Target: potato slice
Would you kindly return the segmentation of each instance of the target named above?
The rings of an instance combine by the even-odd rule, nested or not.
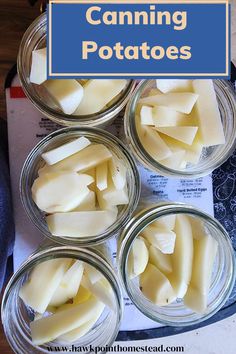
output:
[[[125,188],[126,184],[126,180],[127,170],[122,160],[117,157],[114,154],[112,158],[108,161],[109,171],[110,174],[115,188],[119,190],[123,190]]]
[[[187,92],[183,93],[171,93],[163,94],[141,98],[139,101],[140,104],[147,105],[155,106],[157,105],[162,106],[166,106],[170,108],[179,112],[189,114],[192,110],[198,98],[198,94],[191,93]]]
[[[87,322],[81,326],[73,330],[68,332],[61,336],[57,338],[58,341],[71,343],[76,341],[80,338],[88,333],[93,327],[98,320],[102,313],[104,309],[105,305],[102,306],[94,311],[94,316]]]
[[[172,256],[173,273],[169,279],[178,298],[183,298],[185,295],[190,282],[192,272],[193,252],[193,241],[191,225],[188,216],[181,214],[176,216],[175,233],[176,233],[175,250]]]
[[[103,278],[103,274],[94,267],[89,264],[85,264],[85,275],[89,280],[92,284],[93,284],[102,279]]]
[[[133,278],[141,274],[145,269],[148,263],[149,256],[148,249],[146,245],[144,240],[139,237],[134,240],[129,255],[128,262],[128,266],[129,274],[130,278]]]
[[[154,106],[152,109],[152,119],[155,126],[156,127],[165,127],[182,125],[189,120],[188,116],[178,112],[174,110],[164,106]]]
[[[34,310],[42,314],[46,311],[47,308],[55,291],[58,287],[63,277],[70,265],[72,259],[68,259],[54,259],[42,262],[34,267],[30,274],[29,278],[23,285],[20,290],[19,295],[26,305],[30,306]]]
[[[83,325],[87,322],[93,318],[95,311],[104,307],[104,305],[94,297],[86,302],[72,307],[68,309],[58,312],[50,316],[39,319],[30,323],[32,339],[33,345],[41,345],[48,342],[52,341],[62,335]]]
[[[145,135],[141,139],[142,144],[145,149],[155,160],[159,161],[169,157],[172,153],[169,147],[168,146],[160,136],[157,131],[156,131],[150,127],[145,126]]]
[[[73,305],[76,305],[84,302],[88,300],[92,295],[92,294],[89,290],[85,288],[81,285],[80,285],[79,289],[76,295],[73,300]]]
[[[84,92],[83,86],[81,86],[79,82],[73,79],[63,79],[57,80],[52,79],[45,81],[44,86],[48,92],[51,97],[64,113],[70,115],[76,110],[80,103],[83,98]]]
[[[198,132],[197,135],[192,144],[193,145],[188,145],[174,139],[166,135],[161,135],[161,136],[173,153],[178,151],[185,150],[186,154],[185,155],[185,160],[193,164],[197,164],[198,163],[201,156],[203,147],[198,138]]]
[[[172,262],[170,254],[164,254],[157,248],[152,245],[151,245],[149,249],[149,263],[150,263],[156,267],[162,272],[166,275],[172,272]]]
[[[40,175],[44,173],[51,172],[69,171],[82,172],[91,169],[96,166],[105,161],[106,161],[112,157],[112,155],[108,148],[102,144],[92,144],[75,154],[51,166],[45,165],[39,172]]]
[[[170,254],[174,252],[175,244],[175,240],[176,236],[174,232],[170,230],[154,225],[148,225],[142,232],[142,234],[149,243],[154,246],[158,248],[162,253],[166,254]]]
[[[171,156],[167,158],[160,161],[161,164],[169,168],[174,169],[179,169],[181,165],[184,160],[186,155],[186,151],[184,150],[178,150],[180,151],[173,152]]]
[[[33,50],[32,53],[32,59],[30,77],[30,82],[36,84],[40,85],[41,84],[47,80],[47,48],[41,48],[43,49]]]
[[[156,86],[162,93],[177,92],[187,92],[192,91],[192,82],[191,80],[175,79],[157,79],[156,82]]]
[[[107,180],[108,178],[108,165],[106,160],[105,162],[104,162],[96,167],[96,184],[97,188],[101,191],[107,188],[108,184]]]
[[[75,297],[78,291],[81,281],[84,269],[83,264],[81,261],[76,261],[67,271],[63,277],[58,287],[52,297],[50,301],[49,305],[57,307],[63,304],[69,300]]]
[[[116,189],[114,185],[109,184],[109,187],[105,190],[103,192],[103,198],[107,204],[107,205],[111,206],[126,205],[129,203],[129,199],[128,190],[127,186],[125,185],[123,189]]]
[[[170,215],[163,216],[159,218],[150,225],[156,226],[160,228],[163,228],[169,230],[173,230],[175,226],[176,215],[172,214]]]
[[[52,235],[56,236],[79,237],[85,237],[94,236],[104,232],[104,231],[114,223],[117,217],[117,212],[116,208],[111,210],[89,211],[58,213],[53,214],[46,217],[47,224],[50,231]]]
[[[177,126],[171,127],[173,126],[169,126],[167,127],[163,127],[153,128],[155,129],[159,132],[179,141],[184,143],[188,145],[191,145],[193,142],[198,130],[198,127],[188,126]]]
[[[190,285],[186,294],[184,298],[184,302],[186,306],[190,308],[194,311],[198,313],[204,313],[207,308],[207,299],[210,286],[211,282],[211,278],[215,259],[217,253],[218,245],[217,241],[210,235],[205,233],[205,235],[199,238],[194,240],[194,253],[192,273]]]
[[[220,144],[225,144],[225,140],[224,131],[219,110],[218,104],[214,87],[212,80],[193,80],[193,88],[195,93],[199,94],[199,98],[196,104],[196,109],[198,121],[200,136],[201,141],[204,146],[212,146]]]
[[[71,211],[95,211],[96,209],[96,199],[95,192],[91,191],[89,191],[88,195],[84,198],[82,202],[74,209]]]
[[[84,89],[84,95],[82,100],[78,108],[74,114],[77,115],[86,115],[93,114],[99,112],[127,86],[127,80],[123,79],[93,79],[95,80],[90,80],[85,84]]]
[[[153,116],[153,112],[152,107],[148,106],[142,106],[140,113],[141,123],[143,125],[154,125]]]
[[[159,270],[153,265],[149,263],[146,268],[144,272],[140,276],[140,288],[144,295],[151,301],[155,304],[159,306],[165,306],[175,301],[176,297],[170,282],[166,276]]]
[[[88,175],[84,174],[80,174],[80,175],[75,172],[55,172],[50,173],[46,173],[39,176],[34,182],[32,188],[32,197],[36,205],[42,210],[49,213],[58,212],[66,212],[72,210],[84,200],[89,193],[88,185],[93,182],[93,178]]]
[[[114,295],[113,290],[107,279],[106,279],[103,275],[101,279],[93,283],[92,284],[90,280],[88,277],[84,276],[82,280],[82,285],[87,289],[99,300],[104,304],[109,307],[112,311],[116,311],[115,303],[115,299]]]
[[[88,139],[84,137],[80,137],[80,138],[74,140],[60,146],[56,148],[46,152],[42,154],[42,157],[48,165],[52,165],[74,154],[78,152],[86,147],[92,143]]]

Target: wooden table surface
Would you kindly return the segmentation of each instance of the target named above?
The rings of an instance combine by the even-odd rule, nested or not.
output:
[[[39,1],[33,6],[30,5],[28,0],[0,0],[0,73],[0,118],[6,119],[4,87],[5,78],[9,70],[15,63],[20,41],[24,32],[29,25],[40,13],[40,5]],[[236,66],[236,0],[232,0],[232,45],[233,43],[232,52],[232,59]],[[13,353],[5,340],[1,324],[0,325],[0,354],[11,354]]]

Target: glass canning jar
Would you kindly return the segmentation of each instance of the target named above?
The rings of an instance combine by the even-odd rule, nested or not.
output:
[[[136,84],[134,80],[127,80],[127,86],[112,102],[111,106],[108,107],[97,113],[88,115],[68,115],[62,112],[52,101],[43,85],[36,85],[31,83],[29,79],[30,75],[32,51],[38,49],[40,49],[46,46],[46,30],[47,20],[46,13],[43,13],[32,23],[26,31],[22,39],[19,50],[17,64],[19,78],[23,89],[28,98],[30,99],[33,104],[43,115],[61,125],[68,126],[78,125],[82,126],[103,127],[111,123],[114,118],[120,113],[125,106],[133,91]]]
[[[55,131],[40,141],[32,150],[27,157],[23,166],[20,181],[20,189],[21,199],[25,210],[29,218],[35,225],[45,236],[50,238],[52,241],[67,245],[67,244],[87,246],[100,243],[117,234],[118,231],[128,222],[138,203],[140,195],[140,179],[136,164],[130,153],[121,141],[111,134],[103,130],[96,128],[68,127]],[[40,210],[33,201],[31,189],[34,181],[38,175],[38,171],[45,163],[41,156],[45,152],[61,145],[74,139],[83,136],[87,138],[93,143],[103,144],[115,155],[122,160],[127,170],[127,183],[129,199],[129,204],[118,207],[118,215],[116,221],[102,233],[91,237],[80,237],[78,238],[53,236],[49,230],[45,218],[45,213]]]
[[[76,260],[80,260],[94,267],[103,274],[109,283],[112,289],[114,297],[114,311],[106,307],[95,325],[89,332],[73,343],[74,346],[88,347],[85,353],[90,353],[89,346],[95,347],[99,347],[98,353],[104,353],[106,352],[104,347],[112,345],[115,340],[119,330],[122,317],[123,310],[122,291],[116,274],[109,261],[104,258],[99,252],[95,252],[94,249],[87,249],[76,247],[71,247],[59,246],[61,247],[50,246],[37,251],[25,261],[11,278],[6,288],[3,296],[1,312],[2,316],[2,321],[6,337],[11,347],[16,354],[33,354],[48,353],[49,347],[66,347],[68,351],[72,344],[70,344],[56,340],[52,341],[38,347],[32,343],[29,324],[35,317],[34,311],[30,307],[26,306],[19,296],[19,292],[23,284],[27,279],[32,268],[40,263],[51,259],[62,258],[71,258]],[[66,349],[59,352],[66,353]],[[56,349],[50,351],[55,353]]]
[[[235,257],[230,238],[226,231],[218,221],[212,217],[189,205],[163,202],[157,205],[152,205],[141,211],[131,219],[122,232],[117,256],[119,273],[126,291],[136,307],[146,316],[155,321],[166,325],[175,326],[187,326],[200,323],[212,316],[222,307],[229,297],[235,282]],[[211,235],[218,243],[218,250],[214,265],[208,297],[206,314],[198,314],[187,308],[181,299],[178,299],[173,303],[166,306],[158,306],[148,300],[140,290],[137,278],[130,278],[128,274],[128,259],[130,250],[134,241],[145,227],[164,216],[176,214],[184,214],[202,221],[204,226]]]
[[[195,178],[209,174],[227,160],[236,148],[236,96],[232,84],[225,80],[214,80],[214,84],[224,131],[226,143],[222,145],[212,146],[207,148],[203,148],[203,152],[199,161],[196,165],[189,165],[184,169],[172,169],[165,166],[155,160],[144,148],[139,138],[136,127],[135,121],[135,117],[138,101],[142,98],[146,96],[151,89],[156,88],[155,80],[142,80],[136,88],[126,108],[125,115],[125,131],[127,140],[130,148],[136,158],[147,168],[160,174],[168,177],[191,178]]]

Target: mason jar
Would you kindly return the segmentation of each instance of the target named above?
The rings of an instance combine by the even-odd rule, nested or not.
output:
[[[87,115],[69,115],[64,113],[57,107],[49,96],[43,85],[36,85],[30,82],[30,76],[32,51],[46,47],[46,36],[47,16],[45,12],[32,23],[26,31],[22,39],[19,50],[17,62],[18,73],[21,84],[24,91],[35,107],[46,117],[61,125],[68,126],[77,126],[104,127],[112,122],[115,117],[122,111],[130,97],[134,89],[136,84],[134,80],[127,80],[127,84],[125,88],[116,98],[112,100],[111,105],[105,108],[100,112]]]
[[[140,139],[136,128],[135,117],[138,103],[141,98],[146,97],[149,92],[154,88],[156,88],[156,80],[142,80],[136,88],[126,108],[125,115],[125,133],[130,149],[136,158],[147,168],[161,175],[169,177],[188,178],[195,178],[207,175],[226,161],[236,148],[236,96],[232,84],[225,80],[214,80],[214,86],[218,102],[225,138],[225,144],[207,147],[204,147],[199,162],[196,164],[188,164],[186,168],[176,169],[169,168],[158,162],[145,150]]]
[[[187,326],[194,325],[206,320],[220,310],[229,297],[235,282],[235,257],[230,238],[221,224],[214,218],[192,206],[181,204],[168,202],[164,202],[157,205],[151,205],[134,216],[126,226],[121,235],[120,244],[117,256],[119,273],[124,287],[128,295],[135,305],[143,314],[156,322],[171,326]],[[140,290],[139,285],[138,277],[133,278],[129,276],[128,259],[131,248],[134,241],[149,224],[165,216],[174,215],[178,215],[183,214],[202,222],[204,227],[207,231],[218,243],[218,249],[213,269],[207,303],[207,308],[204,314],[196,313],[185,306],[182,299],[178,299],[174,302],[166,306],[158,306],[147,299]]]
[[[59,258],[67,258],[79,260],[94,267],[106,278],[110,285],[114,296],[114,309],[112,310],[106,306],[98,320],[89,332],[73,343],[73,347],[84,347],[84,353],[90,353],[90,345],[94,348],[98,347],[97,352],[101,354],[106,352],[105,348],[111,346],[115,340],[119,330],[123,312],[122,291],[116,274],[109,261],[100,254],[94,250],[75,247],[68,247],[62,246],[58,247],[52,246],[37,251],[24,262],[12,277],[7,286],[3,295],[1,312],[2,316],[2,321],[6,337],[11,347],[16,354],[33,354],[48,353],[49,349],[53,353],[57,352],[57,347],[61,348],[60,352],[64,353],[68,352],[72,345],[58,339],[39,346],[32,344],[30,328],[30,322],[34,320],[36,315],[32,308],[28,307],[19,296],[19,292],[23,284],[28,278],[31,271],[36,265],[49,260]]]
[[[43,235],[58,243],[66,245],[70,244],[75,245],[89,246],[100,243],[108,239],[117,234],[120,229],[127,223],[135,209],[139,201],[140,193],[140,179],[136,164],[128,150],[122,142],[113,135],[103,130],[96,128],[68,127],[56,131],[47,136],[38,143],[32,150],[27,157],[23,166],[20,181],[20,192],[22,203],[27,214],[30,219]],[[105,145],[110,151],[122,161],[127,171],[127,188],[129,200],[127,205],[122,205],[118,206],[118,213],[116,221],[102,233],[94,236],[82,237],[69,237],[53,236],[50,232],[47,225],[45,213],[41,211],[33,201],[31,188],[35,180],[38,176],[38,171],[45,163],[42,158],[42,154],[72,140],[83,136],[87,138],[93,143]]]

